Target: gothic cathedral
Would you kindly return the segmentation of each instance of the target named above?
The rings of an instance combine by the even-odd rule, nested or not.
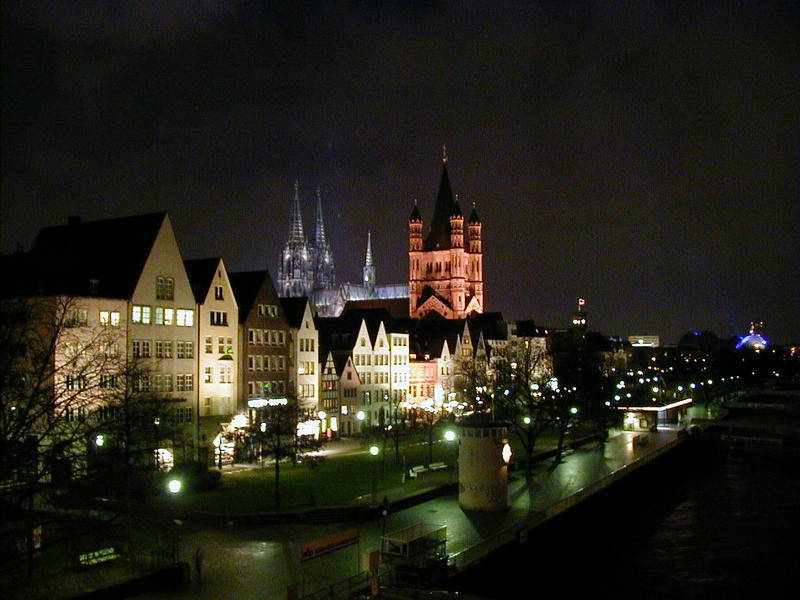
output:
[[[278,295],[282,297],[303,296],[309,297],[315,290],[331,288],[335,287],[335,277],[332,251],[326,237],[322,213],[322,208],[319,187],[316,192],[317,207],[314,237],[309,243],[305,238],[300,207],[298,183],[296,181],[290,219],[290,230],[281,257],[278,270],[277,286]]]
[[[465,233],[465,220],[458,203],[458,198],[453,196],[447,169],[447,155],[444,151],[442,161],[442,174],[431,226],[427,237],[423,240],[423,223],[416,202],[409,218],[409,315],[413,318],[421,318],[427,315],[437,315],[447,319],[459,319],[484,311],[482,235],[482,224],[473,205]]]

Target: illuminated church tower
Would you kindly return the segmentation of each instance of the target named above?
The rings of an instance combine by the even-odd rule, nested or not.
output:
[[[308,242],[304,233],[299,196],[299,184],[295,181],[294,196],[290,213],[290,228],[278,267],[277,288],[279,296],[284,297],[310,296],[312,292],[319,289],[332,288],[335,284],[333,255],[325,234],[320,193],[318,188],[316,193],[317,207],[314,237]]]
[[[466,224],[457,199],[452,193],[447,168],[447,157],[445,148],[442,160],[442,174],[431,226],[427,237],[423,239],[423,222],[416,203],[409,218],[409,313],[411,317],[420,318],[433,312],[447,319],[458,319],[484,311],[482,225],[474,206]]]
[[[363,284],[370,295],[374,294],[376,285],[375,276],[375,267],[373,262],[371,246],[371,232],[368,232],[368,237],[365,262],[363,269]]]
[[[333,288],[336,282],[335,277],[333,257],[329,242],[326,237],[322,211],[321,193],[319,187],[316,189],[316,197],[317,203],[316,212],[315,235],[310,245],[314,271],[314,289],[326,289]]]

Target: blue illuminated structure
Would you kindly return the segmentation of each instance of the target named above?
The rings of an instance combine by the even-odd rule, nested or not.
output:
[[[736,346],[736,350],[746,346],[754,349],[759,350],[765,348],[769,344],[768,340],[767,340],[757,333],[752,333],[742,338]]]
[[[748,335],[741,338],[739,343],[735,346],[737,350],[743,347],[747,347],[757,351],[761,350],[767,347],[769,344],[768,340],[761,336],[760,332],[764,322],[757,321],[753,321],[750,326],[750,330]]]

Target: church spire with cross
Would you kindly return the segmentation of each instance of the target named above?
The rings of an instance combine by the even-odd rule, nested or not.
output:
[[[371,245],[371,232],[368,232],[368,237],[365,261],[365,264],[363,268],[363,283],[370,291],[374,291],[375,285],[375,267],[373,261]]]

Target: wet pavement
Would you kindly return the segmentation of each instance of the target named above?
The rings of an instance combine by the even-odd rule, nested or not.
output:
[[[332,585],[358,573],[361,554],[378,548],[381,535],[417,523],[432,523],[447,526],[447,552],[453,565],[463,568],[493,548],[514,541],[539,522],[568,508],[575,501],[602,487],[628,469],[636,466],[663,452],[679,440],[678,430],[663,430],[658,433],[638,434],[646,437],[646,443],[636,444],[632,432],[613,432],[604,444],[593,442],[569,452],[556,467],[548,459],[537,463],[532,477],[527,480],[521,472],[511,474],[509,484],[509,509],[502,513],[465,512],[459,507],[457,493],[439,497],[368,522],[310,525],[247,526],[209,527],[188,523],[176,524],[180,558],[191,565],[192,582],[184,588],[156,592],[138,597],[147,599],[192,598],[282,599],[287,596],[287,586],[296,584],[300,597]],[[300,545],[354,527],[358,527],[359,543],[312,560],[300,563]],[[423,490],[423,480],[387,492],[390,503]],[[201,576],[199,582],[194,556],[198,548],[202,553]]]

